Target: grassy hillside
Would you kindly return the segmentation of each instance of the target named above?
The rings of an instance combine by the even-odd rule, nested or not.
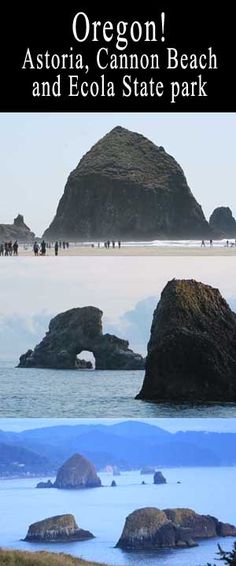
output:
[[[105,564],[100,564],[93,562],[83,560],[64,554],[57,554],[46,552],[26,552],[10,550],[6,550],[0,549],[0,562],[1,566],[105,566]]]

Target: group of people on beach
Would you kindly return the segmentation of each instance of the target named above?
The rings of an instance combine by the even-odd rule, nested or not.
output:
[[[103,247],[107,249],[112,248],[114,249],[116,247],[116,243],[119,250],[121,247],[121,241],[119,241],[117,242],[108,240],[103,243]],[[97,245],[98,248],[100,248],[102,243],[98,242]],[[95,244],[93,242],[91,245],[92,248],[95,248]]]
[[[235,238],[234,242],[227,240],[226,239],[225,247],[236,247],[236,240]],[[204,239],[201,242],[201,247],[206,247],[206,243]],[[210,238],[209,243],[210,247],[213,247],[213,240],[211,239]]]
[[[17,239],[13,244],[12,241],[4,242],[3,241],[0,245],[0,256],[12,256],[12,255],[16,256],[18,255],[18,251],[19,245],[17,241]]]
[[[57,241],[54,243],[48,243],[44,240],[39,244],[36,240],[34,243],[33,247],[34,255],[36,256],[40,255],[45,256],[46,254],[47,249],[50,250],[53,246],[55,255],[57,256],[60,248],[63,248],[64,250],[69,248],[69,242],[63,241]]]
[[[104,247],[108,249],[111,247],[114,249],[116,247],[116,243],[113,239],[113,241],[108,240],[104,242]],[[121,246],[121,241],[119,241],[117,243],[119,249]]]

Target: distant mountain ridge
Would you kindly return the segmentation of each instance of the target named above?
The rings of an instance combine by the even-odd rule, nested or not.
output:
[[[0,430],[0,444],[6,447],[4,452],[0,451],[0,475],[5,476],[7,464],[9,475],[15,475],[17,468],[12,466],[12,462],[19,460],[19,452],[21,456],[21,463],[27,464],[29,456],[31,460],[29,472],[47,475],[56,470],[75,452],[79,452],[93,462],[98,470],[104,469],[107,465],[116,466],[121,470],[138,469],[144,466],[162,467],[195,466],[231,466],[236,465],[236,433],[200,432],[191,431],[171,433],[154,425],[131,420],[109,425],[63,425],[48,427],[20,432],[7,432]]]

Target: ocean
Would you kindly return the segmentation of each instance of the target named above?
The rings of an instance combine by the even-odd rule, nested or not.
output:
[[[172,239],[172,240],[133,241],[121,241],[121,247],[177,247],[196,248],[201,247],[201,240],[193,240],[189,239],[181,240],[177,240]],[[227,247],[227,242],[229,242],[229,246],[235,246],[235,238],[228,239],[214,240],[212,245],[217,248]],[[98,241],[90,241],[88,242],[70,242],[69,244],[70,248],[79,247],[90,247],[94,244],[97,248]],[[20,245],[19,249],[23,248],[27,250],[32,249],[32,244],[26,244],[24,245]],[[205,240],[205,244],[209,247],[210,243],[209,240]],[[103,247],[104,243],[100,242],[101,247]],[[116,248],[117,246],[117,240],[116,242]]]
[[[121,417],[128,418],[195,417],[236,417],[236,405],[232,403],[222,404],[195,405],[191,404],[172,405],[168,403],[158,404],[134,399],[136,394],[140,391],[144,376],[144,371],[125,371],[57,370],[16,368],[17,360],[13,362],[0,362],[0,417],[18,417],[25,418],[30,417],[35,418],[42,417],[110,418]]]
[[[236,471],[234,467],[213,468],[183,468],[161,469],[168,483],[164,485],[154,485],[152,475],[141,476],[139,471],[124,472],[115,478],[118,487],[110,487],[113,476],[109,473],[99,473],[104,487],[100,488],[74,491],[56,490],[38,490],[34,488],[40,478],[0,480],[1,513],[0,518],[0,546],[28,550],[49,550],[55,552],[65,552],[88,559],[104,562],[112,566],[195,566],[205,566],[208,562],[214,565],[218,541],[225,550],[232,549],[234,538],[201,540],[198,547],[187,549],[176,549],[147,552],[126,552],[114,547],[121,534],[126,516],[135,509],[148,506],[161,508],[172,507],[189,507],[200,513],[212,515],[225,522],[236,523],[236,506],[235,483]],[[95,535],[95,539],[81,542],[62,544],[35,544],[21,541],[26,535],[28,527],[31,523],[60,513],[73,513],[80,528],[88,529]],[[141,480],[145,480],[146,484],[141,486]]]

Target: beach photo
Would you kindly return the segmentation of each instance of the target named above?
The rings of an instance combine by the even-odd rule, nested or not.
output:
[[[234,191],[235,167],[234,151],[235,143],[235,114],[205,113],[195,114],[185,113],[103,113],[9,114],[0,114],[0,146],[2,158],[0,177],[2,192],[0,227],[0,254],[4,256],[19,255],[93,255],[188,255],[227,256],[236,254],[236,204]]]
[[[216,563],[221,548],[221,558],[232,553],[236,534],[235,517],[235,451],[236,419],[204,419],[150,419],[146,420],[100,419],[0,419],[0,466],[1,517],[0,522],[0,560],[16,559],[19,566],[31,558],[32,564],[49,564],[88,565],[97,563],[112,566],[142,566],[159,564],[165,566],[204,566]]]
[[[60,257],[58,263],[52,256],[41,259],[18,257],[4,260],[1,265],[0,371],[1,377],[0,413],[2,417],[20,416],[25,417],[148,417],[205,416],[234,417],[236,413],[235,369],[236,365],[236,301],[235,288],[236,268],[234,258],[162,257],[148,257],[80,257]]]

